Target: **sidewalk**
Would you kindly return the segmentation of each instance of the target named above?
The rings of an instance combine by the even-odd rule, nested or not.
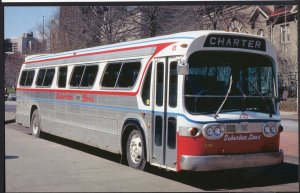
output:
[[[293,120],[298,121],[298,112],[288,112],[280,111],[280,114],[283,119]]]

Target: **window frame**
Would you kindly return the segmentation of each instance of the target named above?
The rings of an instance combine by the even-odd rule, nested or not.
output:
[[[69,78],[68,83],[66,86],[69,86],[70,89],[90,89],[94,87],[95,85],[95,83],[97,79],[98,73],[99,75],[99,70],[100,68],[98,63],[93,63],[89,64],[81,64],[75,65],[73,66],[71,74]],[[87,66],[97,66],[97,71],[95,79],[93,85],[89,87],[84,87],[80,86]],[[74,71],[76,67],[79,67],[82,66],[84,67],[81,78],[79,85],[79,86],[72,86],[71,83],[72,78],[74,73]]]
[[[102,73],[102,77],[100,79],[99,83],[100,89],[105,90],[132,90],[136,85],[140,76],[142,68],[142,59],[131,59],[133,60],[129,60],[115,61],[107,62],[104,69]],[[120,73],[122,70],[124,62],[125,63],[130,63],[132,62],[138,62],[140,66],[140,68],[138,72],[138,75],[135,82],[132,87],[116,87],[116,85],[119,79]],[[115,82],[114,87],[106,87],[102,86],[102,82],[106,71],[108,66],[111,64],[115,64],[117,63],[121,63],[121,67],[120,67],[118,76]]]
[[[145,69],[146,67],[145,72],[145,73],[141,88],[141,99],[144,105],[147,106],[151,106],[151,87],[153,83],[152,84],[153,70],[152,72],[153,68],[153,61],[151,61],[148,66],[148,69],[146,65]],[[143,97],[143,91],[145,86],[146,80],[148,73],[150,73],[150,82],[149,93],[150,97],[149,95],[150,100],[149,105],[146,104]]]
[[[69,66],[59,66],[58,69],[57,73],[57,77],[56,84],[57,88],[61,88],[62,89],[67,88],[68,84],[67,86],[68,80],[68,73],[69,69],[68,71],[69,67],[68,69]],[[66,79],[65,85],[66,83],[65,87],[59,87],[59,80],[60,72],[60,68],[65,68],[63,67],[67,68]]]
[[[288,23],[286,24],[280,25],[280,40],[281,44],[285,44],[290,43],[290,34],[289,25]],[[283,37],[283,32],[285,32],[284,35]]]
[[[35,69],[26,69],[25,71],[24,69],[21,73],[20,79],[19,82],[19,86],[22,87],[28,87],[26,88],[32,87],[34,82],[35,76],[36,74]],[[31,85],[26,85],[28,76],[28,72],[29,72],[32,71],[34,72],[33,79]],[[22,73],[26,72],[26,77],[25,78],[24,85],[21,85],[22,74],[24,74]]]
[[[37,77],[35,81],[35,86],[41,88],[48,88],[52,87],[54,79],[56,72],[56,68],[54,67],[47,67],[45,68],[39,68],[38,70]],[[53,69],[54,71],[54,73],[51,84],[49,85],[51,86],[44,86],[44,82],[46,74],[48,69]],[[41,71],[39,70],[46,70],[43,78],[43,81],[41,86],[36,84],[39,72]]]

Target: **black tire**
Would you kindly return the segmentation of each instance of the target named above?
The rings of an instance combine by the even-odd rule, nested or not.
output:
[[[126,147],[126,153],[128,165],[133,168],[141,170],[144,170],[146,163],[146,157],[145,152],[146,154],[145,147],[145,143],[142,135],[140,131],[136,129],[132,130],[128,137]]]
[[[39,138],[41,135],[41,119],[39,113],[37,109],[36,108],[32,114],[31,121],[31,126],[32,136]]]

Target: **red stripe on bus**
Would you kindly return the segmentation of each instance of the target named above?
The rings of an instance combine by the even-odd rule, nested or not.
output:
[[[153,45],[150,46],[157,46],[156,50],[155,51],[151,57],[149,59],[146,64],[146,66],[143,71],[141,80],[139,83],[139,84],[138,88],[136,92],[132,92],[112,91],[102,91],[84,90],[78,89],[74,90],[66,89],[58,89],[40,88],[17,88],[16,90],[20,91],[24,91],[43,92],[51,92],[60,93],[58,92],[65,93],[69,93],[88,94],[93,94],[112,95],[131,96],[136,96],[138,93],[140,89],[146,70],[147,70],[150,63],[154,56],[160,52],[161,50],[170,45],[176,42],[168,42],[170,43],[165,43]]]
[[[119,95],[130,96],[134,96],[137,94],[134,92],[129,92],[111,91],[100,91],[84,90],[78,89],[74,90],[66,89],[58,89],[40,88],[17,88],[18,91],[25,91],[42,92],[65,93],[85,94],[100,94],[105,95],[103,94],[110,95]]]
[[[29,64],[33,63],[49,61],[62,59],[71,58],[86,56],[93,55],[109,53],[113,52],[117,52],[131,50],[140,49],[150,47],[155,47],[155,46],[159,47],[163,45],[170,45],[170,43],[162,43],[160,44],[156,44],[141,46],[125,48],[116,49],[112,50],[100,51],[99,52],[87,53],[78,55],[64,56],[53,58],[44,59],[32,61],[24,62],[24,64]],[[76,53],[75,51],[74,53]]]

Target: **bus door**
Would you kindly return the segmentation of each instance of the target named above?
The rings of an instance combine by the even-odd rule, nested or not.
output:
[[[154,104],[153,123],[154,128],[153,131],[153,162],[156,164],[162,165],[173,168],[176,168],[176,117],[171,113],[172,109],[176,108],[177,104],[177,69],[177,58],[155,58],[155,75],[154,82],[155,90],[153,98]]]

